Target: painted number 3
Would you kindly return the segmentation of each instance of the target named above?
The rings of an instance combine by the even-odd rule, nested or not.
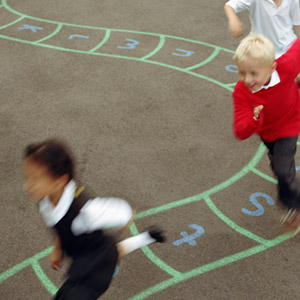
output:
[[[256,192],[258,193],[253,193],[249,198],[251,203],[257,208],[255,211],[251,211],[245,208],[242,208],[241,211],[246,214],[252,216],[260,216],[264,214],[264,207],[259,203],[258,202],[257,198],[260,197],[264,198],[267,202],[267,204],[272,205],[276,204],[275,203],[273,199],[268,195],[264,193]]]
[[[126,43],[126,46],[119,46],[116,48],[123,49],[132,49],[136,48],[137,45],[139,45],[139,42],[135,40],[126,38],[125,40],[129,43]]]

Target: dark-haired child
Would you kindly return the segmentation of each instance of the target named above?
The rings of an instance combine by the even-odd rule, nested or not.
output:
[[[54,249],[50,255],[51,267],[56,270],[61,267],[64,252],[73,259],[68,272],[68,278],[56,294],[55,300],[95,300],[106,291],[110,283],[119,258],[141,247],[156,242],[163,242],[164,238],[158,230],[154,228],[149,231],[116,243],[114,238],[104,233],[103,229],[112,228],[122,228],[128,226],[132,220],[133,214],[131,207],[126,201],[116,198],[92,198],[87,191],[77,186],[74,179],[74,165],[72,157],[66,146],[56,140],[50,140],[37,144],[28,146],[25,151],[24,170],[24,189],[32,200],[39,204],[40,211],[47,226],[56,228],[56,235]]]

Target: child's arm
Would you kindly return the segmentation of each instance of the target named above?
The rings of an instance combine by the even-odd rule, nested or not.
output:
[[[54,248],[50,255],[50,258],[51,268],[57,271],[58,269],[62,267],[63,253],[61,246],[60,239],[57,233],[56,235],[54,244]]]
[[[124,200],[117,198],[101,198],[99,197],[89,201],[84,205],[80,211],[79,215],[75,218],[72,224],[72,232],[76,235],[92,232],[100,229],[117,228],[123,228],[131,224],[134,213],[130,205]]]
[[[289,50],[277,60],[277,64],[281,66],[285,66],[286,69],[289,70],[289,76],[294,80],[300,72],[300,39],[297,39],[293,44]]]
[[[252,135],[257,132],[259,128],[263,123],[263,112],[262,114],[263,106],[261,105],[257,106],[252,109],[247,105],[246,100],[235,95],[235,93],[233,94],[234,100],[234,117],[233,128],[236,138],[243,140],[248,138]]]
[[[290,0],[290,8],[289,15],[291,19],[293,25],[293,29],[298,38],[300,38],[300,11],[299,0]]]
[[[228,23],[229,31],[233,37],[238,38],[243,35],[243,26],[240,20],[232,7],[226,4],[225,4],[224,8],[226,16],[228,20]]]
[[[300,24],[299,26],[295,26],[293,27],[294,31],[298,38],[300,38]]]

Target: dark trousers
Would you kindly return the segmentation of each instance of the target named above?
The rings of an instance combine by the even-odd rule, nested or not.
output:
[[[94,251],[90,251],[90,253],[79,258],[74,259],[68,272],[69,277],[56,294],[54,300],[97,300],[108,288],[111,282],[118,259],[118,252],[113,240],[113,244],[108,243],[104,251],[98,253],[98,248]]]
[[[270,165],[274,173],[278,180],[278,192],[279,200],[285,207],[292,208],[300,208],[300,182],[296,177],[295,162],[294,158],[296,152],[298,136],[295,137],[278,139],[273,142],[264,142],[269,151],[268,154],[270,161]]]

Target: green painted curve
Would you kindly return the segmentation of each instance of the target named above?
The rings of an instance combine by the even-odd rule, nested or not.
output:
[[[25,18],[57,25],[56,30],[49,35],[37,41],[33,42],[3,35],[0,35],[0,38],[63,51],[119,58],[150,63],[169,68],[209,81],[222,87],[231,92],[234,84],[224,84],[218,81],[194,72],[192,70],[209,63],[222,51],[233,53],[233,51],[220,47],[206,43],[174,36],[165,35],[153,33],[87,26],[51,21],[25,15],[14,10],[8,5],[6,0],[2,0],[0,7],[4,8],[19,17],[14,21],[1,27],[0,30],[8,27],[16,23]],[[260,160],[265,150],[264,146],[261,143],[257,152],[251,160],[243,169],[227,180],[212,188],[200,194],[184,199],[160,206],[137,214],[136,220],[196,201],[204,200],[211,210],[228,225],[236,231],[261,244],[250,249],[237,253],[187,272],[182,273],[174,269],[161,260],[146,246],[142,249],[146,256],[161,269],[170,275],[171,278],[143,291],[130,299],[144,299],[152,294],[178,283],[202,274],[217,268],[242,259],[273,247],[289,238],[289,234],[282,235],[272,240],[265,240],[238,226],[220,212],[210,199],[210,195],[228,187],[246,175],[251,171],[269,181],[268,176],[254,168]],[[194,43],[210,47],[214,49],[211,55],[203,61],[190,67],[182,68],[158,62],[148,60],[162,48],[165,42],[165,38],[177,39],[183,41]],[[152,52],[141,58],[130,57],[101,53],[95,53],[95,51],[102,47],[108,40],[112,31],[132,33],[146,35],[158,36],[160,40],[157,46]],[[88,51],[83,51],[59,47],[42,43],[59,33],[62,26],[69,26],[92,29],[105,30],[105,36],[101,42],[95,47]],[[0,284],[5,280],[9,278],[25,268],[31,266],[40,280],[51,294],[55,293],[57,289],[43,271],[38,262],[42,258],[50,254],[52,246],[0,274]],[[130,229],[133,235],[138,234],[138,230],[134,222]]]
[[[34,17],[16,11],[7,4],[7,0],[2,0],[2,6],[9,12],[18,16],[19,18],[12,22],[3,26],[3,29],[8,27],[18,22],[22,19],[27,19],[57,25],[57,27],[55,31],[49,35],[35,42],[21,39],[0,34],[0,38],[4,39],[33,45],[52,49],[62,51],[93,55],[138,61],[153,64],[172,69],[207,80],[228,90],[228,91],[232,91],[232,87],[233,83],[229,85],[197,73],[191,71],[194,69],[205,65],[212,61],[218,54],[221,51],[232,53],[234,51],[207,43],[180,37],[146,32],[107,28],[73,24],[70,23],[60,22]],[[206,46],[214,49],[211,55],[202,62],[186,68],[182,68],[160,62],[148,60],[154,55],[163,47],[166,38],[174,39],[200,45]],[[148,54],[141,58],[96,52],[95,51],[102,47],[109,39],[111,32],[121,32],[138,34],[143,35],[149,35],[159,37],[159,42],[156,48]],[[43,43],[47,40],[59,33],[62,26],[66,26],[83,28],[97,30],[101,30],[106,32],[104,39],[95,47],[87,51],[66,48]]]
[[[130,300],[140,300],[145,299],[150,296],[158,292],[168,288],[174,285],[195,277],[203,274],[213,270],[227,265],[248,257],[259,253],[277,245],[283,242],[292,237],[291,233],[285,233],[272,240],[268,241],[268,243],[259,245],[251,248],[232,255],[226,257],[216,261],[202,266],[185,273],[181,273],[181,274],[166,280],[145,290],[129,299]]]

